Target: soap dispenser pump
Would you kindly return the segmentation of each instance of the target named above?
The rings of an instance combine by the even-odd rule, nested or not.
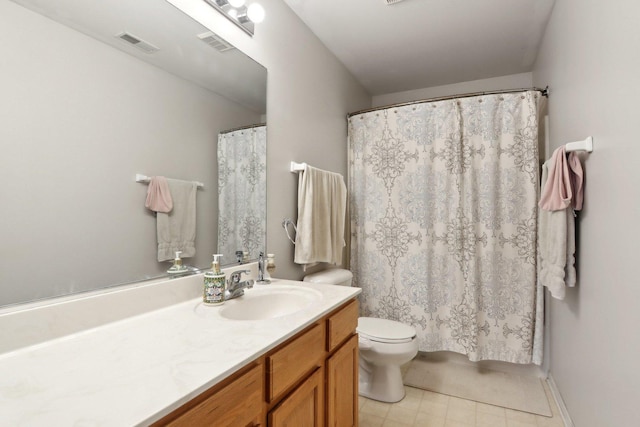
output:
[[[214,258],[211,271],[207,271],[204,275],[203,303],[209,305],[220,305],[225,302],[224,295],[226,280],[225,274],[220,269],[220,263],[219,259],[223,254],[213,254]]]
[[[181,261],[180,255],[183,251],[176,251],[175,253],[175,257],[173,265],[167,270],[168,275],[173,275],[185,273],[187,271],[187,267],[182,264],[182,259]]]

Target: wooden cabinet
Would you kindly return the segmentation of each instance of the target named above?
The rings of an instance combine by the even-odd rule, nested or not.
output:
[[[326,366],[327,388],[326,398],[327,420],[327,426],[332,427],[358,427],[358,372],[359,366],[358,343],[358,339],[357,335],[352,335],[350,339],[343,345],[330,357],[327,360]]]
[[[264,375],[262,363],[257,363],[241,371],[184,405],[154,424],[152,426],[191,427],[196,426],[235,427],[255,427],[264,425],[264,412],[263,408],[264,392]]]
[[[290,340],[283,346],[266,356],[267,376],[267,399],[270,403],[280,399],[285,391],[289,389],[301,380],[315,368],[321,366],[324,358],[324,329],[322,324],[316,324],[309,329]]]
[[[163,426],[268,427],[354,427],[358,425],[358,340],[355,331],[357,325],[358,309],[357,301],[353,299],[314,323],[304,330],[212,388],[158,421],[152,426]]]
[[[358,304],[357,300],[352,300],[330,315],[328,317],[326,321],[327,325],[327,351],[332,351],[347,338],[354,334],[357,326],[358,314]]]
[[[271,427],[323,427],[324,410],[323,399],[324,401],[322,368],[318,368],[275,408],[270,411],[268,418],[268,425]]]

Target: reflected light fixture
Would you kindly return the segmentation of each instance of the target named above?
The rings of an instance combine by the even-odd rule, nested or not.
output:
[[[256,23],[260,23],[264,20],[265,16],[265,11],[263,7],[258,3],[254,2],[247,7],[247,15],[250,21]]]
[[[262,22],[265,17],[265,10],[260,4],[254,1],[247,5],[245,0],[203,0],[208,4],[217,10],[248,34],[253,36],[254,32],[255,24]]]

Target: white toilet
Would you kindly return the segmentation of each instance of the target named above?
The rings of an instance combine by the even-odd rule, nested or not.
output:
[[[411,326],[399,322],[383,319],[367,317],[360,317],[358,321],[357,331],[359,336],[360,369],[359,374],[359,394],[365,397],[380,401],[393,403],[402,400],[405,395],[400,366],[410,361],[417,355],[418,349],[415,329]],[[351,286],[352,274],[349,270],[334,268],[315,273],[304,277],[304,281],[321,284]]]

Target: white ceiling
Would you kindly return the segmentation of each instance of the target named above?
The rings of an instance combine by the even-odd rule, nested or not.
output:
[[[345,65],[372,96],[531,71],[548,20],[555,0],[406,0],[390,5],[384,0],[284,0],[321,40]]]

